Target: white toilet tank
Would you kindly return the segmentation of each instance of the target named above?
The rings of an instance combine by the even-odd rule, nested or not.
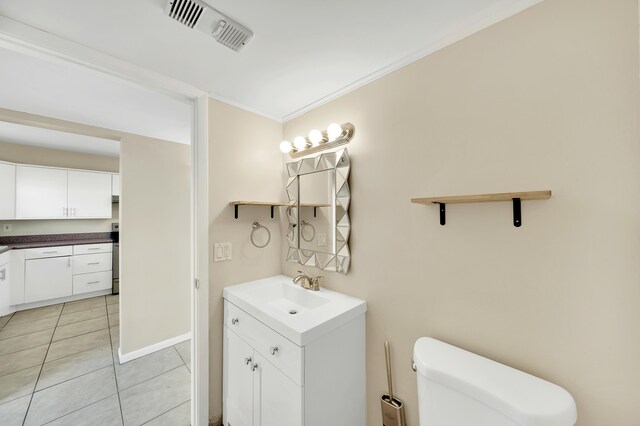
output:
[[[569,393],[561,387],[528,374],[434,339],[425,337],[416,341],[414,348],[414,361],[417,373],[420,426],[574,426],[577,419],[575,402]]]

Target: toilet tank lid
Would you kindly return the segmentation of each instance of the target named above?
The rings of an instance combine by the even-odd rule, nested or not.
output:
[[[510,418],[520,425],[527,426],[573,426],[577,419],[575,402],[570,394],[561,387],[531,375],[464,350],[431,338],[424,337],[417,340],[414,347],[414,361],[418,373],[428,379],[462,393],[486,405]]]

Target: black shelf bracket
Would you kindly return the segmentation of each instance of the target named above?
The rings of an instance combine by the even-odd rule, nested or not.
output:
[[[443,227],[446,223],[446,204],[444,203],[439,203],[440,217],[440,223]]]
[[[514,226],[519,228],[522,224],[521,211],[521,199],[519,198],[514,198],[512,199],[513,203],[513,210]]]
[[[234,204],[234,218],[237,219],[238,219],[239,215],[239,208],[240,204]],[[270,215],[272,219],[275,217],[275,209],[276,205],[271,205],[270,208]]]

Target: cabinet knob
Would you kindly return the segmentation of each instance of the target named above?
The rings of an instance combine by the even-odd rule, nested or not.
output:
[[[256,370],[258,368],[258,364],[256,363],[255,363],[251,365],[251,368],[252,372]]]
[[[239,320],[238,318],[232,318],[231,322],[232,324],[233,325],[234,325],[238,324]]]
[[[272,356],[275,356],[278,351],[279,350],[277,346],[274,346],[270,347],[270,352]]]
[[[245,360],[245,364],[248,365],[252,362],[252,358],[250,357],[246,357]]]

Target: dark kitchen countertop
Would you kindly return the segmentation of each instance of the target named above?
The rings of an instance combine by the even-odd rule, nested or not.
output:
[[[0,253],[13,249],[20,249],[37,248],[59,246],[110,243],[114,243],[114,239],[111,232],[104,232],[100,233],[85,233],[63,234],[36,235],[4,237],[0,237],[0,246],[7,246],[7,249],[0,249]]]

